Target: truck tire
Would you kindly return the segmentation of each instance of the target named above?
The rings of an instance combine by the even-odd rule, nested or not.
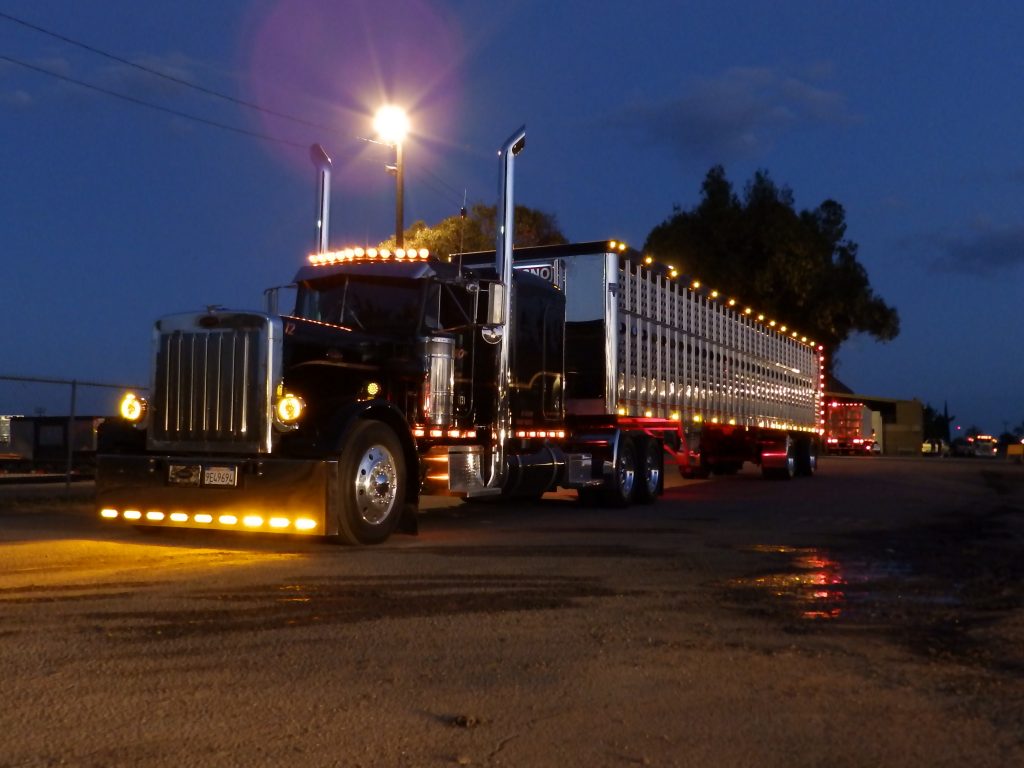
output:
[[[635,444],[632,439],[622,434],[618,440],[616,455],[612,476],[609,480],[605,490],[606,501],[610,506],[621,507],[628,506],[633,500],[637,477],[637,456]]]
[[[800,439],[797,445],[796,464],[796,474],[800,476],[809,477],[813,477],[817,470],[817,449],[815,441],[808,437]]]
[[[385,541],[397,526],[403,510],[407,481],[404,457],[399,440],[392,430],[380,421],[358,421],[348,436],[339,461],[338,522],[339,526],[338,539],[343,543],[357,545],[376,544]]]
[[[786,442],[786,458],[782,467],[767,468],[762,465],[762,475],[765,479],[788,480],[792,479],[796,473],[797,461],[796,450],[793,439],[787,437]]]
[[[654,438],[648,437],[639,442],[639,475],[636,479],[634,495],[637,502],[646,504],[654,502],[662,486],[663,462],[664,450],[660,441]]]

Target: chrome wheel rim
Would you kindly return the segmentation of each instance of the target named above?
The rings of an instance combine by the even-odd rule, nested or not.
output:
[[[387,449],[379,445],[374,445],[367,449],[358,465],[355,480],[355,493],[356,503],[360,518],[369,525],[379,525],[387,518],[395,504],[398,485],[398,474],[394,458]]]
[[[618,464],[618,479],[619,487],[624,498],[628,498],[632,493],[635,480],[635,469],[631,454],[625,453],[620,456]]]

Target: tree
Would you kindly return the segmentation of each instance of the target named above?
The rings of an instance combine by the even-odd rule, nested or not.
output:
[[[456,215],[444,219],[432,228],[420,219],[404,231],[404,242],[407,247],[426,248],[435,254],[443,257],[462,252],[494,250],[496,238],[496,206],[476,203],[471,208],[467,216]],[[566,239],[559,229],[555,215],[536,209],[515,205],[515,223],[514,246],[521,247],[567,243]],[[392,238],[382,243],[379,247],[394,248],[396,241]]]
[[[830,370],[839,346],[854,332],[865,332],[882,341],[890,341],[900,333],[898,312],[874,294],[865,268],[857,261],[858,245],[846,237],[845,211],[838,202],[828,199],[812,210],[795,211],[792,190],[777,186],[766,171],[758,171],[746,185],[742,199],[736,194],[721,165],[709,170],[701,186],[701,201],[692,211],[678,209],[649,233],[644,248],[645,252],[777,321],[796,328],[827,348]]]
[[[928,440],[944,440],[948,443],[950,439],[950,425],[957,417],[948,415],[948,408],[945,404],[942,414],[929,404],[925,404],[922,414],[922,423],[923,439]]]

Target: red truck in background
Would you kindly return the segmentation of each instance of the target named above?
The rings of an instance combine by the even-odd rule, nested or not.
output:
[[[827,453],[843,455],[874,454],[879,452],[879,446],[872,424],[872,411],[862,402],[852,402],[828,401],[826,411],[825,448]]]

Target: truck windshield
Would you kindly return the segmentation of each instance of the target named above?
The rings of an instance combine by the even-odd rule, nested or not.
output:
[[[333,281],[300,284],[296,302],[296,316],[343,326],[369,333],[400,334],[415,334],[420,332],[423,296],[423,282],[417,281],[378,280],[340,276]]]

